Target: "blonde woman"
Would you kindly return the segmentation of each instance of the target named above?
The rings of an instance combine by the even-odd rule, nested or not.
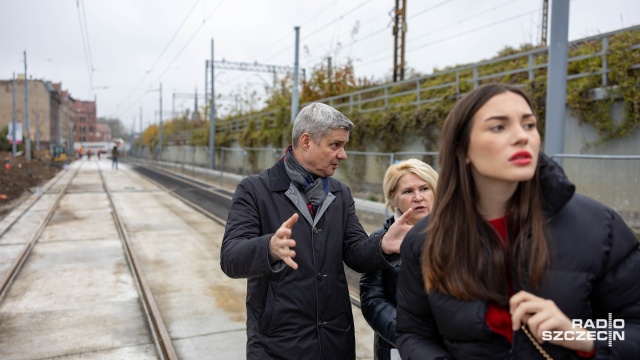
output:
[[[382,227],[373,233],[379,235],[384,234],[395,221],[411,207],[412,211],[406,223],[412,225],[428,215],[432,209],[438,176],[437,172],[429,165],[417,159],[409,159],[393,165],[387,169],[383,182],[383,189],[387,208],[395,214],[385,221]],[[367,273],[362,276],[360,283],[361,310],[366,320],[375,332],[374,339],[374,354],[376,360],[382,360],[391,359],[391,352],[398,352],[395,348],[396,336],[395,330],[396,320],[396,303],[395,296],[397,280],[401,262],[393,268]]]

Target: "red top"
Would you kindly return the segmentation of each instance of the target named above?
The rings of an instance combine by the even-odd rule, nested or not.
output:
[[[485,315],[485,320],[489,328],[493,331],[507,338],[511,342],[513,342],[513,335],[511,317],[508,308],[494,303],[487,303],[487,311]],[[507,238],[507,216],[504,217],[488,221],[498,233],[504,245]],[[590,352],[577,351],[577,354],[581,357],[589,359],[595,357],[595,346],[594,349]],[[513,290],[510,285],[510,295],[513,295]]]

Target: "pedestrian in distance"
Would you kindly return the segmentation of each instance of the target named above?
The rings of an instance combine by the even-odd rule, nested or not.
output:
[[[385,206],[394,214],[384,222],[382,227],[374,232],[372,236],[384,234],[394,222],[402,216],[408,209],[412,209],[412,215],[405,223],[412,225],[429,214],[432,210],[438,178],[438,174],[431,166],[417,159],[408,159],[392,165],[386,171],[383,182],[383,189],[385,200]],[[360,280],[360,290],[361,310],[365,319],[374,331],[374,360],[387,360],[399,357],[396,347],[396,288],[401,262],[391,268],[363,274]]]
[[[354,359],[356,354],[353,317],[344,268],[344,264],[358,272],[367,272],[392,267],[399,259],[399,247],[410,226],[405,223],[411,216],[411,211],[406,211],[389,229],[384,236],[367,236],[355,213],[354,200],[347,186],[332,177],[342,160],[347,158],[345,148],[354,124],[341,113],[328,105],[315,102],[302,109],[294,120],[292,132],[292,144],[286,149],[284,157],[262,173],[245,178],[238,185],[232,200],[221,248],[221,269],[231,278],[247,278],[247,359]]]
[[[488,84],[475,89],[458,101],[444,122],[439,155],[439,181],[432,214],[417,223],[407,235],[402,245],[402,264],[397,291],[398,311],[398,347],[403,360],[422,359],[635,359],[640,353],[640,251],[636,237],[617,213],[604,205],[578,193],[559,165],[541,152],[541,140],[531,102],[520,89],[508,85]],[[625,340],[608,344],[606,337],[611,325],[603,329],[588,325],[609,317],[616,320],[608,324],[622,324]]]
[[[118,170],[118,157],[119,153],[118,151],[118,147],[114,145],[111,152],[112,156],[112,169],[114,169]]]
[[[93,153],[91,149],[88,149],[87,154],[87,159],[90,160],[91,160],[91,157]]]

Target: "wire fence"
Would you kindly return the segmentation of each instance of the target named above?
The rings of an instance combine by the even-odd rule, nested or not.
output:
[[[556,161],[561,162],[568,177],[576,186],[578,192],[603,203],[617,211],[636,232],[640,234],[640,155],[596,155],[561,154],[552,156]],[[210,161],[207,147],[184,146],[169,146],[164,148],[161,162],[159,154],[152,154],[148,150],[136,149],[134,157],[155,163],[189,175],[199,177],[214,184],[233,189],[242,178],[253,174],[257,174],[270,167],[284,155],[285,148],[232,148],[220,147],[215,149],[215,170],[208,169]],[[356,198],[379,202],[383,202],[382,182],[386,168],[395,162],[411,158],[416,158],[429,164],[438,170],[438,152],[398,152],[392,153],[347,151],[347,159],[341,163],[334,177],[348,185]]]
[[[423,105],[439,101],[451,96],[458,97],[486,82],[499,80],[522,86],[533,81],[537,75],[546,74],[548,65],[548,47],[541,47],[468,65],[461,66],[406,80],[374,86],[356,91],[317,100],[319,102],[327,104],[346,114],[377,112],[399,107],[419,109]],[[611,71],[609,60],[611,43],[617,35],[627,32],[631,33],[640,30],[640,25],[572,41],[568,44],[570,49],[576,49],[583,44],[596,44],[590,53],[578,52],[567,59],[568,63],[590,62],[590,66],[578,72],[570,72],[567,77],[568,81],[589,77],[599,77],[602,88],[610,86],[608,75]],[[241,133],[252,120],[257,124],[267,120],[268,126],[274,126],[278,118],[284,113],[280,110],[272,110],[220,121],[216,126],[216,133]],[[640,44],[636,43],[628,48],[629,56],[640,49]],[[633,64],[630,69],[640,69],[640,64]],[[300,104],[301,109],[307,104]]]

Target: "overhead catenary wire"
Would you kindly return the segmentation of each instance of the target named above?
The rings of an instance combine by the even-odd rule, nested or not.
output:
[[[166,73],[171,66],[178,58],[199,32],[206,23],[213,15],[222,4],[225,0],[221,0],[218,4],[207,16],[181,49],[180,49],[176,55],[160,74],[155,80],[150,83],[149,89],[127,107],[120,112],[125,112],[129,109],[135,104],[138,104],[143,97],[145,96],[147,91],[152,90],[152,86]]]
[[[460,24],[468,20],[479,17],[479,15],[482,15],[491,11],[494,11],[499,8],[508,4],[514,3],[521,0],[508,0],[508,1],[485,10],[474,14],[468,17],[461,19],[438,28],[433,30],[430,30],[424,33],[417,36],[410,37],[408,40],[412,42],[416,40],[439,32]],[[368,57],[380,54],[380,53],[387,52],[386,48],[385,50],[375,52],[364,55],[363,57]],[[373,61],[377,62],[378,60]]]
[[[272,43],[259,52],[252,57],[256,58],[257,56],[270,49],[275,45],[287,39],[290,39],[292,33],[288,32],[276,41]],[[301,23],[304,24],[316,18],[334,5],[339,1],[337,0],[332,3],[318,12],[313,14],[314,15],[305,21]]]
[[[368,3],[373,0],[366,0],[342,14],[334,18],[321,26],[317,27],[315,30],[308,34],[303,34],[301,37],[300,43],[305,40],[307,40],[314,35],[325,29],[330,25],[340,20],[347,15],[355,11]],[[290,49],[295,45],[291,44],[283,48],[263,61],[263,62],[267,62],[277,56],[281,54],[285,51]],[[247,74],[244,74],[230,80],[229,83],[234,83],[241,79],[246,78]],[[317,17],[317,15],[307,20],[308,21]]]
[[[365,35],[361,37],[354,39],[350,42],[342,46],[345,48],[361,42],[373,36],[389,30],[389,24],[384,27],[379,29]],[[408,19],[412,19],[424,14],[428,12],[436,9],[455,0],[446,0],[427,8],[422,10],[415,14],[411,15]],[[322,59],[326,58],[326,55],[321,55],[323,56],[317,57],[310,62],[318,62]],[[384,51],[378,51],[373,54],[378,54]],[[373,18],[375,18],[385,14],[380,14]],[[385,48],[384,52],[388,51]]]
[[[88,28],[86,24],[86,14],[84,10],[84,3],[81,4],[81,0],[76,0],[76,5],[78,16],[83,46],[83,50],[84,54],[89,77],[89,81],[90,87],[89,91],[91,92],[93,85],[93,64],[90,45],[89,40]]]
[[[142,78],[134,88],[134,90],[124,99],[130,99],[132,95],[136,92],[150,73],[154,70],[156,66],[167,50],[183,27],[187,20],[191,15],[191,14],[200,0],[196,0],[187,14],[170,39],[167,43],[162,51],[150,69],[147,70]]]
[[[507,18],[487,24],[471,29],[434,41],[430,42],[408,49],[407,52],[411,52],[420,49],[462,36],[487,28],[500,24],[541,11],[540,9],[536,9]],[[362,67],[388,59],[388,57],[383,57],[361,64],[358,66]],[[373,55],[378,53],[374,53]]]

